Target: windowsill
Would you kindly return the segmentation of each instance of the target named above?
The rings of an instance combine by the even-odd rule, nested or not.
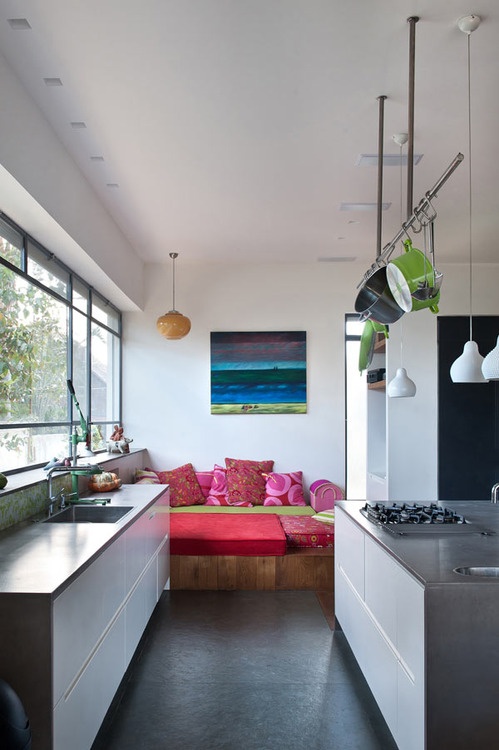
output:
[[[47,480],[47,472],[42,468],[38,468],[7,475],[8,483],[4,489],[0,491],[0,497],[4,497],[9,494],[19,491],[38,484]],[[134,450],[130,449],[129,453],[122,454],[118,453],[110,453],[106,451],[95,454],[91,456],[85,456],[79,457],[79,464],[102,464],[106,462],[113,461],[131,454],[140,452],[140,449]],[[58,472],[58,476],[64,475],[65,472]]]

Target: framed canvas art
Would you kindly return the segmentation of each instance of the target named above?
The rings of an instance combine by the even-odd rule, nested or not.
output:
[[[280,332],[211,332],[211,414],[303,414],[307,411],[306,388],[306,332],[302,331]]]

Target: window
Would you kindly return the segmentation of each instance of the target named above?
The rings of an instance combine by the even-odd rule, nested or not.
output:
[[[0,218],[0,467],[3,472],[44,465],[54,456],[61,457],[71,454],[70,435],[75,429],[81,434],[85,427],[90,431],[92,450],[103,449],[114,424],[121,422],[121,314],[118,310],[38,243],[2,214]],[[73,381],[75,399],[69,392],[67,380]],[[76,398],[83,416],[82,420],[74,402]]]

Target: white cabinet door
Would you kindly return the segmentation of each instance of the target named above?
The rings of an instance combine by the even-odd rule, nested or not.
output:
[[[424,604],[424,588],[375,541],[367,535],[338,507],[336,511],[335,534],[335,612],[357,660],[400,750],[425,750],[425,679]]]
[[[398,673],[398,722],[396,738],[401,750],[423,750],[425,745],[425,647],[424,606],[424,588],[405,571],[399,567],[397,578],[397,649],[399,658]]]
[[[130,591],[154,555],[155,556],[169,533],[169,515],[168,496],[166,492],[163,497],[143,514],[125,533],[127,547],[126,554],[126,589]]]
[[[169,543],[168,536],[169,520],[168,493],[164,494],[156,505],[147,510],[80,575],[55,601],[53,607],[53,660],[54,750],[89,750],[119,684],[136,648],[168,577],[169,561]]]
[[[94,655],[67,694],[63,696],[56,706],[54,712],[54,750],[89,750],[119,685],[125,670],[124,651],[123,647],[125,630],[124,611],[105,635]]]
[[[366,537],[365,542],[365,602],[378,626],[383,633],[386,640],[395,646],[397,639],[397,571],[398,567],[385,551],[370,538]]]
[[[364,599],[364,540],[365,536],[362,530],[353,523],[348,517],[345,512],[338,507],[335,513],[335,563],[342,571],[360,597]]]
[[[100,555],[54,602],[53,615],[53,681],[53,705],[57,703],[86,662],[125,599],[125,546],[123,535]]]
[[[163,590],[165,589],[169,589],[170,567],[170,545],[169,538],[166,538],[158,552],[158,577],[157,584],[158,588],[157,593],[158,600]]]
[[[155,556],[144,573],[127,603],[126,612],[126,642],[125,651],[126,665],[128,666],[150,618],[158,599],[157,592],[157,559]]]

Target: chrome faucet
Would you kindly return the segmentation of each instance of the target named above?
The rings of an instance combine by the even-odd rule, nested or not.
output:
[[[498,503],[498,501],[499,483],[497,483],[493,485],[491,492],[491,503],[496,504]]]
[[[75,475],[92,475],[101,473],[102,469],[98,464],[76,465],[76,464],[68,466],[57,464],[48,469],[47,473],[48,487],[48,513],[50,517],[53,514],[55,502],[60,498],[59,509],[61,510],[66,507],[66,500],[74,497],[74,502],[78,502],[78,493],[76,485],[77,479]],[[53,474],[59,472],[67,472],[73,475],[74,482],[73,491],[70,493],[66,493],[62,489],[54,495],[52,486]]]

